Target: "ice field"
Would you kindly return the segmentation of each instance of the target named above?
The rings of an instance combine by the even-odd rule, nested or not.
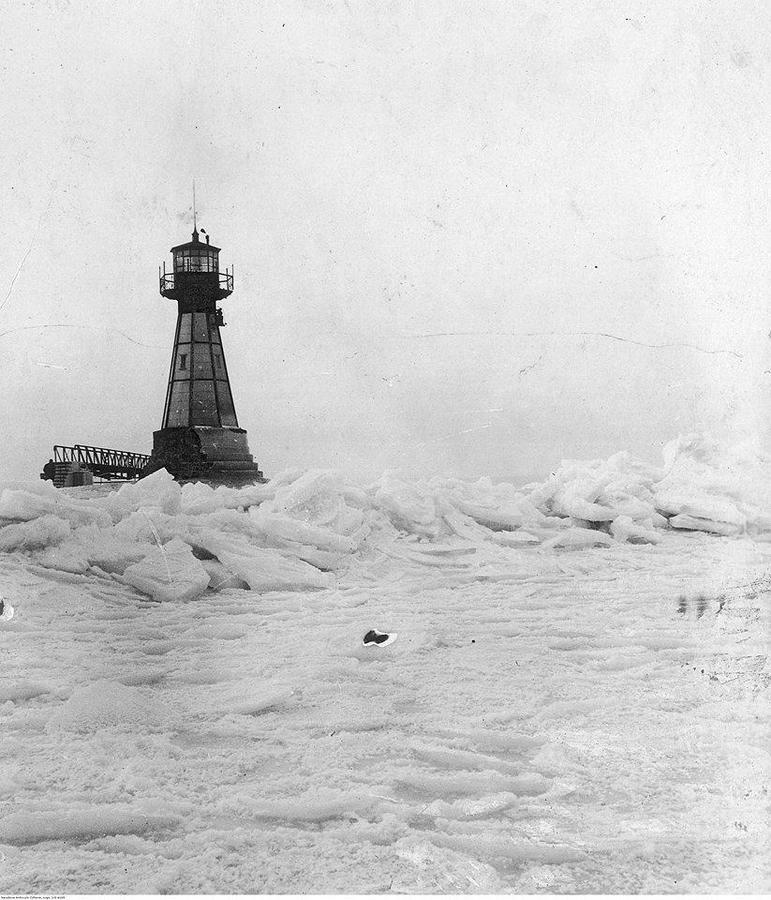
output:
[[[411,482],[389,473],[373,484],[357,484],[331,472],[285,472],[269,483],[239,490],[175,484],[165,472],[110,492],[5,483],[0,498],[0,592],[7,603],[0,625],[4,664],[0,693],[0,893],[735,893],[769,891],[768,601],[771,589],[771,463],[751,447],[728,449],[693,434],[667,446],[660,468],[619,453],[607,461],[567,462],[545,482],[521,487],[445,479]],[[388,646],[364,646],[361,638],[371,627],[399,635]]]

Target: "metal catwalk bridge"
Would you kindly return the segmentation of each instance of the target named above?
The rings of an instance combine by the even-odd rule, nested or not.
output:
[[[66,475],[72,463],[77,463],[92,473],[94,477],[106,480],[129,480],[137,478],[149,460],[149,455],[77,444],[72,446],[54,445],[53,466],[50,461],[44,468],[41,478],[53,480],[55,484]]]

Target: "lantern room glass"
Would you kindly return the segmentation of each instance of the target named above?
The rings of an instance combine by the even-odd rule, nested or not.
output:
[[[174,272],[218,272],[218,252],[204,245],[199,247],[186,247],[175,252],[174,257]]]

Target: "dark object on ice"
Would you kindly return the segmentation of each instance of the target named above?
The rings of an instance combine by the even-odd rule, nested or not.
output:
[[[375,630],[369,630],[362,640],[365,645],[373,644],[382,644],[388,641],[392,637],[388,634],[379,632]]]
[[[233,270],[219,270],[219,249],[210,243],[208,234],[205,243],[199,240],[198,226],[194,226],[191,242],[172,247],[173,272],[159,271],[160,294],[178,303],[178,317],[161,430],[154,431],[152,456],[142,472],[142,478],[164,467],[180,482],[199,480],[217,484],[240,485],[266,481],[249,450],[246,431],[238,425],[220,332],[225,323],[217,305],[233,292]]]

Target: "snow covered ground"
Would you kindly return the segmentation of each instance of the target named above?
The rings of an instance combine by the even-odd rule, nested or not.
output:
[[[387,474],[376,485],[354,485],[331,473],[286,473],[268,484],[236,491],[174,484],[163,474],[112,493],[5,484],[0,499],[0,593],[15,609],[0,619],[3,672],[0,700],[0,893],[500,893],[757,892],[769,889],[768,601],[771,588],[771,473],[766,459],[745,449],[730,452],[693,435],[669,447],[661,470],[619,454],[605,462],[566,464],[545,483],[521,488],[441,479],[415,484]],[[371,628],[399,633],[387,647],[363,646],[361,637]]]

